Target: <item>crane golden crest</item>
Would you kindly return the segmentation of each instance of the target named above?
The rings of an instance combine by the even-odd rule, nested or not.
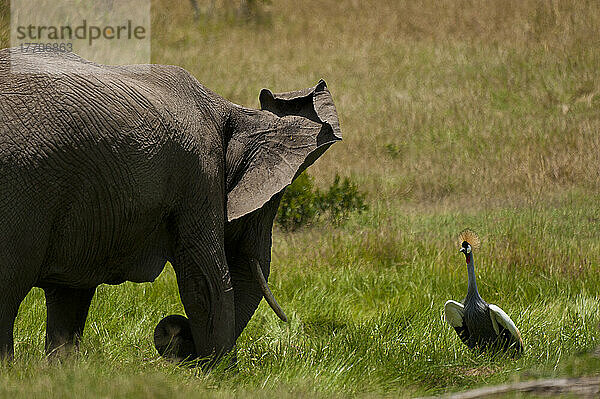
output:
[[[458,239],[459,239],[459,246],[465,241],[469,243],[473,249],[478,249],[480,246],[481,242],[477,234],[472,230],[467,228],[460,232]]]

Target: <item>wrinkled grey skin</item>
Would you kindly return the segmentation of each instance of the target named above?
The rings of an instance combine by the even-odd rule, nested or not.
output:
[[[76,345],[83,330],[90,302],[99,283],[152,282],[170,260],[176,273],[179,290],[188,319],[163,320],[174,340],[181,323],[194,340],[174,358],[193,356],[218,358],[231,350],[264,295],[250,269],[251,260],[256,258],[265,277],[269,276],[272,225],[283,190],[303,170],[316,160],[333,142],[341,139],[335,106],[324,82],[302,91],[274,94],[264,89],[260,96],[262,111],[240,107],[209,91],[185,70],[174,66],[107,66],[95,64],[71,54],[30,55],[7,49],[0,51],[0,352],[3,358],[13,356],[13,324],[20,303],[33,286],[44,288],[47,305],[46,349],[50,354]],[[10,71],[10,50],[20,70],[52,67],[54,73],[14,74]]]

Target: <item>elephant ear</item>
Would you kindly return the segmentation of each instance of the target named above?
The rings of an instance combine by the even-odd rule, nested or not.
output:
[[[302,90],[275,94],[264,88],[260,94],[261,109],[268,112],[255,111],[254,120],[262,120],[255,128],[248,131],[243,135],[234,135],[228,147],[227,157],[236,158],[235,154],[245,153],[242,161],[231,161],[237,164],[238,172],[232,174],[228,182],[227,216],[229,221],[239,218],[260,208],[272,198],[283,190],[304,170],[314,162],[331,144],[342,139],[336,110],[330,93],[324,81],[320,80],[316,86]]]
[[[291,115],[301,116],[318,123],[329,125],[336,140],[341,140],[341,133],[336,110],[330,93],[324,80],[322,78],[315,87],[305,89],[296,91],[273,94],[269,89],[263,89],[260,94],[259,98],[261,105],[261,109],[269,111],[281,117]]]

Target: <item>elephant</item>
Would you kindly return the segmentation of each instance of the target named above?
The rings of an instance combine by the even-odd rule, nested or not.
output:
[[[98,285],[154,281],[166,265],[171,262],[186,316],[168,316],[158,324],[153,337],[159,354],[173,360],[197,358],[213,364],[227,354],[235,354],[235,344],[263,297],[284,321],[286,317],[268,288],[274,218],[285,188],[333,144],[342,138],[336,109],[326,84],[322,79],[312,88],[275,94],[264,88],[259,95],[261,110],[239,106],[212,92],[181,67],[166,65],[137,65],[109,66],[88,61],[72,53],[58,51],[33,54],[15,48],[0,50],[0,263],[0,357],[13,359],[13,328],[19,305],[33,286],[44,290],[47,310],[45,349],[49,355],[77,350],[91,301]]]

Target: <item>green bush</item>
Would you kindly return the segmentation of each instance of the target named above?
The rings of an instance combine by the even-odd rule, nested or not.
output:
[[[340,184],[340,176],[336,174],[333,184],[329,188],[327,192],[320,195],[319,200],[319,207],[324,211],[328,211],[332,221],[338,223],[347,218],[348,214],[353,211],[360,213],[368,208],[364,201],[364,194],[359,191],[357,184],[353,182],[346,176]]]
[[[310,224],[320,215],[328,216],[337,225],[347,218],[350,212],[356,211],[360,213],[368,208],[364,200],[364,194],[358,190],[358,186],[347,177],[342,180],[336,173],[333,184],[325,192],[321,192],[318,188],[314,187],[314,179],[303,171],[286,190],[282,198],[275,221],[285,230],[293,230]]]
[[[318,189],[314,188],[313,178],[309,176],[306,172],[302,172],[286,190],[281,201],[276,218],[276,222],[285,230],[294,230],[301,226],[309,224],[315,217],[319,210],[317,206]]]

